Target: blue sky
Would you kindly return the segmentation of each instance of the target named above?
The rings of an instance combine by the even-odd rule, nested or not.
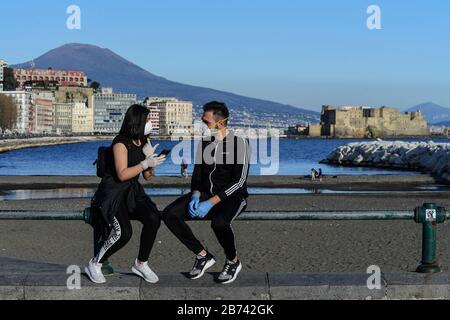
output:
[[[175,81],[214,88],[295,105],[319,111],[322,104],[348,104],[387,105],[404,108],[423,102],[431,101],[450,107],[450,1],[436,0],[387,0],[308,1],[278,0],[267,1],[233,0],[167,0],[163,1],[141,0],[113,1],[57,0],[2,1],[0,26],[2,31],[0,49],[0,56],[12,64],[27,61],[65,43],[76,42],[93,44],[110,49],[153,73]],[[366,27],[367,7],[372,4],[380,5],[382,30],[370,30]],[[66,29],[67,7],[73,3],[81,8],[81,30]]]

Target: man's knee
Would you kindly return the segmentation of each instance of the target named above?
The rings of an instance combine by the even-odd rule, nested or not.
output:
[[[182,212],[178,209],[174,207],[167,207],[162,213],[162,219],[163,219],[165,223],[169,223],[183,220],[183,216],[184,212]]]

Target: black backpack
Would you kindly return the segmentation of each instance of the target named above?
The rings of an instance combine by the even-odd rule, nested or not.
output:
[[[112,148],[103,146],[98,148],[97,154],[97,158],[92,165],[96,166],[96,173],[98,177],[102,178],[106,176],[106,174],[111,172],[110,169],[113,164],[114,159],[113,157]]]

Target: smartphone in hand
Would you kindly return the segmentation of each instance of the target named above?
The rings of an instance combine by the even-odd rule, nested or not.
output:
[[[166,155],[170,154],[171,150],[169,149],[165,149],[157,156],[159,157],[163,155],[168,156]]]

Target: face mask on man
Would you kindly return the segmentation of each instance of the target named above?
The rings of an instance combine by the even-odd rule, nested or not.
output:
[[[153,129],[152,123],[150,121],[146,123],[145,127],[144,136],[147,136],[151,134]]]
[[[223,124],[228,118],[217,121],[213,124],[207,123],[207,122],[203,120],[202,131],[203,135],[217,136],[215,135],[217,135],[219,131],[218,126],[219,124]]]
[[[211,134],[211,130],[206,123],[203,122],[201,125],[201,130],[202,136],[210,136]]]

